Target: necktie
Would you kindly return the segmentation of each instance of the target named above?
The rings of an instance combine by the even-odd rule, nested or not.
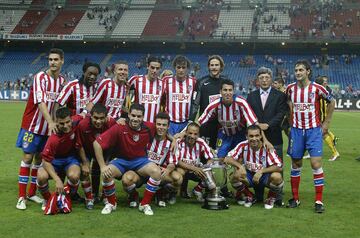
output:
[[[268,96],[268,92],[267,91],[263,91],[261,95],[262,108],[263,108],[264,110],[265,106]]]

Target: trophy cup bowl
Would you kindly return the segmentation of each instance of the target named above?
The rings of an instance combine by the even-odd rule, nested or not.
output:
[[[214,161],[205,168],[203,170],[206,176],[205,182],[207,186],[208,192],[203,205],[202,208],[212,210],[219,210],[228,209],[229,207],[224,197],[220,195],[220,189],[227,184],[227,172],[226,165],[222,163],[217,159],[215,157]]]

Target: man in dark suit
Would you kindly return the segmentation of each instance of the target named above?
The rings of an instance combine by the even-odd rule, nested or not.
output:
[[[259,125],[261,129],[265,132],[266,137],[273,145],[275,149],[278,156],[283,160],[283,147],[282,130],[281,125],[285,115],[289,110],[287,102],[287,99],[285,94],[271,87],[272,83],[272,73],[271,69],[264,67],[260,67],[257,72],[257,78],[259,81],[260,88],[250,93],[247,99],[248,102],[252,108],[258,119]],[[278,197],[277,204],[281,203],[281,197]]]

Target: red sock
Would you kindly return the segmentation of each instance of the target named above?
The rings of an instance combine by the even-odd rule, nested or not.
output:
[[[299,192],[298,194],[299,188],[301,177],[301,168],[296,168],[298,169],[291,168],[291,179],[290,177],[291,187],[292,191],[293,199],[298,200],[299,200]]]
[[[199,184],[194,187],[194,190],[198,192],[202,192],[203,188],[204,188],[201,182],[199,183],[197,183]]]
[[[313,170],[313,177],[315,189],[315,201],[319,201],[322,202],[323,189],[324,185],[324,175],[323,170],[324,169],[320,168],[316,170]]]
[[[241,191],[242,192],[248,197],[253,197],[254,195],[249,189],[246,185],[245,185]]]
[[[141,205],[150,204],[152,199],[152,198],[157,190],[159,186],[161,181],[160,180],[156,180],[150,177],[148,181],[147,182],[146,188],[144,192],[144,196],[141,202]]]
[[[29,178],[31,164],[27,164],[23,161],[21,161],[21,163],[19,171],[18,182],[19,192],[18,196],[21,197],[26,197],[26,190]]]
[[[277,195],[274,191],[270,190],[269,190],[268,194],[268,198],[276,198],[276,194]]]
[[[49,200],[51,195],[49,191],[49,189],[48,182],[44,183],[46,184],[39,186],[41,185],[37,184],[38,189],[41,194],[45,200]]]
[[[115,184],[113,180],[111,180],[111,181],[107,183],[103,182],[103,191],[105,195],[105,196],[110,204],[115,205],[116,205],[116,199],[115,188]]]
[[[31,181],[30,186],[28,192],[28,196],[30,197],[35,195],[36,194],[37,184],[36,186],[37,173],[40,166],[41,165],[33,165],[31,171]]]
[[[93,200],[93,196],[92,189],[90,181],[81,181],[81,184],[85,194],[86,200]]]
[[[67,185],[70,189],[70,194],[75,194],[77,192],[79,184],[79,180],[76,184],[74,184],[69,180],[67,180],[66,187]]]

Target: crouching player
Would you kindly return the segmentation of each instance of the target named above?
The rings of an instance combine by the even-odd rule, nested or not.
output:
[[[147,215],[154,215],[150,205],[152,198],[159,186],[161,179],[161,170],[156,164],[148,160],[146,151],[147,145],[151,142],[155,132],[155,127],[153,123],[143,122],[145,107],[139,104],[133,104],[130,108],[128,116],[128,120],[125,125],[116,124],[96,138],[93,144],[96,157],[99,164],[103,180],[103,190],[108,202],[102,210],[101,214],[109,214],[116,209],[117,204],[116,199],[114,178],[121,178],[122,175],[129,170],[135,171],[140,175],[144,177],[149,177],[144,194],[144,196],[139,206],[139,210]],[[106,166],[104,159],[103,150],[112,149],[115,158]]]
[[[82,120],[80,122],[77,129],[77,141],[76,145],[79,150],[82,160],[88,160],[89,164],[92,161],[91,178],[91,183],[89,173],[83,174],[81,176],[81,183],[84,190],[85,196],[85,204],[87,209],[93,209],[94,205],[94,197],[98,198],[100,179],[100,169],[96,159],[92,160],[92,159],[96,157],[95,156],[93,147],[93,143],[98,135],[99,135],[111,127],[116,124],[115,118],[107,117],[107,108],[102,104],[98,103],[93,106],[91,110],[90,115],[86,115],[86,117]]]
[[[177,145],[175,155],[175,159],[177,162],[177,171],[184,176],[189,179],[194,181],[199,182],[192,191],[196,198],[200,202],[204,201],[203,196],[203,190],[205,187],[205,175],[202,168],[201,158],[204,158],[209,163],[214,156],[208,144],[201,138],[199,138],[200,134],[200,127],[197,123],[191,122],[187,127],[185,133],[185,138],[177,141]]]
[[[170,151],[171,142],[167,136],[169,126],[170,118],[168,114],[164,112],[161,112],[156,115],[155,120],[156,133],[152,143],[148,145],[147,150],[149,160],[158,165],[161,170],[161,181],[160,188],[156,194],[157,205],[161,207],[166,207],[166,198],[169,197],[169,204],[176,204],[176,194],[182,182],[182,176],[179,172],[175,171],[176,164],[171,152]],[[128,203],[130,207],[137,207],[139,195],[135,188],[142,185],[145,179],[140,177],[140,175],[131,170],[125,173],[122,178],[122,181],[124,189],[128,194]]]
[[[238,144],[233,150],[229,152],[227,156],[224,160],[225,163],[233,166],[236,169],[231,178],[232,186],[237,190],[236,197],[239,205],[243,205],[246,207],[251,207],[256,201],[252,192],[247,188],[253,187],[259,191],[264,191],[261,187],[265,186],[269,188],[268,198],[265,201],[265,209],[273,209],[277,193],[281,191],[284,183],[280,172],[282,171],[282,161],[277,155],[275,151],[270,151],[264,146],[260,127],[257,125],[252,125],[247,128],[247,140]],[[246,196],[244,201],[242,198],[244,194]]]
[[[42,153],[42,167],[38,169],[37,185],[40,192],[45,200],[42,207],[43,211],[45,209],[47,200],[49,200],[50,196],[48,181],[51,177],[55,182],[55,187],[56,193],[60,194],[64,192],[64,184],[62,178],[65,174],[67,178],[66,186],[70,187],[70,193],[73,194],[77,192],[80,176],[80,164],[76,147],[76,135],[74,126],[70,116],[70,110],[65,107],[57,110],[56,113],[56,121],[58,130],[58,134],[52,134],[49,138]],[[82,161],[84,169],[88,171],[90,168],[85,168],[87,164],[87,161]]]

